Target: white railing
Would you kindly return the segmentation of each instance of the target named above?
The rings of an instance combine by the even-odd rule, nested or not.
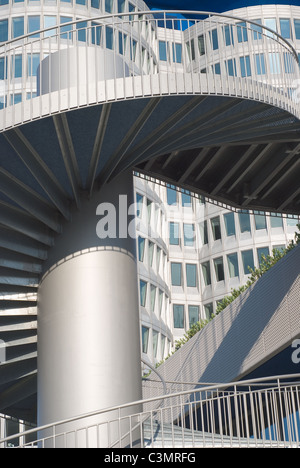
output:
[[[194,15],[196,19],[174,19],[175,12],[152,12],[147,11],[102,16],[70,22],[32,33],[0,45],[0,131],[45,116],[79,107],[125,99],[166,95],[189,94],[213,94],[258,100],[279,107],[300,117],[297,89],[299,85],[299,64],[297,54],[292,46],[278,34],[263,26],[232,16],[201,12],[189,12],[190,17]]]
[[[19,447],[62,448],[91,448],[95,447],[118,448],[122,447],[133,448],[137,447],[148,448],[229,447],[300,447],[300,374],[296,375],[280,376],[223,384],[206,386],[129,404],[83,415],[31,430],[0,440],[0,448],[9,447],[12,440],[20,439]],[[142,403],[147,406],[154,405],[155,409],[134,414],[134,408]],[[81,421],[82,425],[72,430],[72,425]],[[35,440],[28,443],[24,442],[28,438],[32,439],[36,435]],[[101,416],[102,422],[95,422]],[[123,415],[129,410],[131,415]]]

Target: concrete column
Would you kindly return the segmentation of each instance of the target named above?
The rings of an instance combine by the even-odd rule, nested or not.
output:
[[[128,172],[108,184],[90,199],[82,200],[81,209],[73,213],[72,221],[64,226],[63,234],[58,237],[47,262],[44,276],[39,286],[38,301],[38,422],[39,426],[94,411],[139,400],[142,396],[141,379],[139,314],[135,239],[125,234],[124,226],[127,207],[133,204],[133,173]],[[102,418],[98,417],[91,420],[80,421],[64,428],[68,430],[100,422]],[[106,434],[106,428],[102,427],[100,444],[105,447],[109,444]],[[90,430],[89,445],[94,446],[97,442],[91,434],[95,430]],[[100,240],[99,235],[110,228],[109,237]],[[67,446],[75,445],[74,435],[69,435]],[[80,446],[85,445],[86,438],[82,431]],[[109,438],[118,438],[118,428]],[[128,413],[140,411],[136,406]],[[56,444],[64,444],[65,441],[57,439]],[[132,223],[133,215],[127,219]],[[128,429],[125,423],[124,432]]]

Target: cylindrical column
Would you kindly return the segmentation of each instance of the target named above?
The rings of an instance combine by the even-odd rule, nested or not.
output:
[[[65,226],[49,255],[44,276],[39,286],[38,301],[38,422],[39,426],[90,412],[139,400],[142,396],[141,387],[140,343],[136,253],[135,238],[125,234],[125,223],[133,222],[126,212],[133,203],[133,179],[130,171],[107,185],[91,199],[82,200],[81,210],[73,212],[72,221]],[[66,430],[74,429],[99,422],[101,417],[66,426]],[[103,427],[100,444],[105,446],[119,435],[119,428],[107,438]],[[96,445],[90,433],[86,439],[85,434],[83,440],[89,440],[90,445]],[[69,435],[67,445],[74,445],[76,439]],[[136,407],[130,411],[136,412],[141,409]],[[123,433],[129,428],[125,423]],[[115,414],[105,418],[111,419]],[[61,439],[59,443],[66,443]]]

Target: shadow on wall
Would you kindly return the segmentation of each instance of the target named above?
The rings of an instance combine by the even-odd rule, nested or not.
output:
[[[300,334],[299,312],[300,308],[300,278],[299,274],[300,246],[294,249],[232,303],[219,315],[162,365],[159,370],[161,374],[165,379],[181,381],[208,383],[224,383],[240,379],[258,367],[291,344],[292,340]]]

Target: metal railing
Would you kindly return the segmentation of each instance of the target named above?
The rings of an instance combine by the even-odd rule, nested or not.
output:
[[[248,380],[224,384],[204,386],[189,390],[86,414],[41,427],[0,440],[0,448],[8,447],[13,439],[20,438],[20,447],[61,448],[125,447],[160,448],[211,447],[300,447],[300,374]],[[146,405],[153,404],[157,405],[160,401],[160,407],[134,414],[133,409],[141,404]],[[22,442],[35,435],[36,439],[28,443]],[[71,427],[77,422],[76,430]],[[129,409],[131,414],[124,415]]]
[[[189,18],[195,15],[195,19],[174,18],[177,12],[152,12],[147,11],[107,15],[74,21],[38,31],[2,44],[0,50],[0,131],[51,114],[90,105],[118,100],[167,95],[190,94],[213,94],[258,100],[285,109],[300,118],[297,90],[299,84],[299,65],[297,53],[290,43],[268,27],[227,15],[202,12],[189,12]]]

